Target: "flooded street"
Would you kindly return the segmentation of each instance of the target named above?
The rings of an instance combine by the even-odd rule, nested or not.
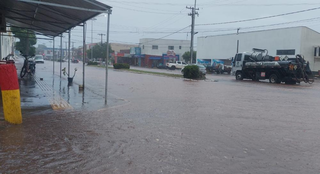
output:
[[[291,86],[282,84],[278,85],[270,84],[265,82],[237,81],[232,76],[209,74],[207,81],[189,81],[184,79],[144,74],[140,74],[110,69],[109,74],[109,107],[104,107],[104,68],[92,67],[86,67],[86,88],[83,95],[77,91],[76,87],[71,88],[70,102],[62,93],[58,93],[74,108],[65,110],[48,110],[44,112],[28,112],[23,115],[24,124],[16,126],[0,122],[0,173],[129,173],[235,173],[241,174],[258,173],[299,173],[318,174],[320,170],[319,146],[320,142],[320,85],[319,80],[312,85],[303,84]],[[52,73],[52,62],[48,61],[41,65],[37,65],[37,78],[44,77],[44,82],[51,85],[52,81],[47,74]],[[74,80],[76,84],[82,84],[82,64],[71,64],[72,69],[78,66],[78,71]],[[59,66],[57,62],[55,79],[52,89],[57,92],[59,81]],[[63,68],[68,65],[63,62]],[[61,86],[66,86],[64,81]]]

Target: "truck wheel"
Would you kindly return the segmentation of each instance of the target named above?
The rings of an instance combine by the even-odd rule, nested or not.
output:
[[[281,83],[280,79],[279,79],[278,75],[274,74],[272,74],[269,78],[269,82],[272,83],[277,83],[277,84]]]
[[[253,74],[252,77],[252,81],[259,81],[259,78],[257,78],[256,74]]]
[[[243,80],[243,76],[242,72],[238,72],[240,71],[236,72],[236,80]]]
[[[177,68],[174,66],[172,66],[171,69],[174,70]]]
[[[295,85],[297,82],[294,80],[288,80],[284,82],[286,83],[284,84],[289,85]]]

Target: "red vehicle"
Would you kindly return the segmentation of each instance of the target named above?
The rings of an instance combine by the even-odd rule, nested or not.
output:
[[[70,62],[75,63],[79,63],[79,60],[77,59],[72,59],[72,61]]]

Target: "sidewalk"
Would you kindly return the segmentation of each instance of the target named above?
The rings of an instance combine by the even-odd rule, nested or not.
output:
[[[49,67],[49,64],[36,64],[36,72],[34,76],[30,76],[26,75],[24,78],[20,78],[20,71],[22,67],[23,63],[23,59],[21,58],[16,61],[17,73],[20,87],[21,101],[21,107],[23,116],[38,115],[40,114],[43,115],[49,112],[52,112],[64,110],[68,111],[77,110],[97,110],[106,107],[104,103],[104,96],[99,95],[94,93],[94,90],[85,89],[80,91],[79,86],[75,81],[71,86],[68,86],[68,82],[65,76],[61,78],[57,75],[53,75],[52,68],[53,67]],[[116,105],[124,101],[120,101],[110,96],[110,99],[108,96],[108,107]],[[0,121],[3,121],[3,110],[2,99],[1,97],[0,106]],[[76,74],[81,77],[81,74]]]

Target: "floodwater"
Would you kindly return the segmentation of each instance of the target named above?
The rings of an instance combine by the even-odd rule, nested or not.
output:
[[[126,101],[106,107],[102,107],[92,110],[77,108],[71,110],[46,112],[46,114],[36,113],[24,116],[24,124],[17,126],[0,123],[0,173],[144,173],[237,173],[241,174],[256,173],[300,173],[317,174],[320,170],[319,146],[320,142],[320,84],[288,86],[248,81],[236,82],[234,78],[227,75],[208,75],[209,81],[187,81],[182,79],[109,70],[109,96]],[[88,67],[86,72],[88,80],[86,87],[99,96],[104,96],[104,68]],[[75,77],[76,83],[81,83],[81,69]],[[51,71],[49,64],[43,64],[43,71]],[[94,100],[98,106],[103,100]],[[72,68],[80,65],[72,63]],[[91,102],[88,107],[95,104]],[[218,78],[218,82],[212,81]]]

